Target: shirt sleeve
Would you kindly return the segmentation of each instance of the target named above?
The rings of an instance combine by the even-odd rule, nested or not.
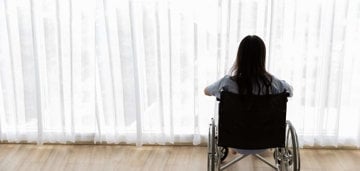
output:
[[[293,87],[285,81],[283,80],[281,80],[281,82],[285,91],[289,93],[289,97],[292,97],[293,95]]]
[[[206,87],[207,92],[211,95],[214,96],[218,97],[221,89],[221,85],[223,78],[220,79],[212,84]]]

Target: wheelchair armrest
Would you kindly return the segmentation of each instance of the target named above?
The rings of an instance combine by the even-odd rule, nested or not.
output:
[[[282,92],[285,93],[286,97],[290,97],[290,93],[285,90]]]

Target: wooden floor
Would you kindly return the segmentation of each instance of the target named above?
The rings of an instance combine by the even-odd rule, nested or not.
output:
[[[28,171],[47,170],[51,171],[58,170],[67,170],[104,171],[108,170],[127,171],[137,170],[166,171],[199,171],[206,170],[207,158],[207,147],[179,146],[144,146],[144,147],[105,145],[44,145],[40,146],[36,145],[12,144],[0,144],[0,170],[5,171],[24,170]],[[307,171],[351,171],[349,170],[360,171],[360,150],[325,150],[303,149],[301,152],[302,171]],[[253,157],[249,157],[226,169],[230,171],[241,170],[247,171],[256,170],[262,171],[273,170]],[[263,154],[264,157],[272,161],[272,153],[269,151]]]

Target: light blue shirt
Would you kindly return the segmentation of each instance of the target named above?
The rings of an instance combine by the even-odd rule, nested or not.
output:
[[[233,93],[238,93],[238,86],[236,82],[237,81],[232,80],[230,76],[229,75],[225,75],[225,76],[214,83],[210,85],[206,88],[207,92],[212,95],[219,99],[220,99],[220,93],[222,89],[226,90]],[[290,97],[293,95],[293,90],[292,86],[291,86],[283,80],[280,80],[273,76],[272,77],[271,88],[269,93],[272,94],[277,94],[281,93],[285,91],[289,93]],[[258,91],[258,86],[254,86],[253,89],[253,94],[258,94],[259,90]],[[266,88],[263,88],[260,91],[260,95],[262,95],[266,94]],[[259,84],[262,88],[265,85],[263,85]]]

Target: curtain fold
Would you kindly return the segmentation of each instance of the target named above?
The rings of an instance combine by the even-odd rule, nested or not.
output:
[[[360,39],[360,0],[278,0],[209,0],[184,1],[176,0],[39,0],[0,0],[0,140],[10,142],[36,142],[40,144],[50,142],[65,143],[69,142],[92,141],[96,143],[132,143],[137,145],[148,144],[189,143],[197,144],[206,142],[209,120],[216,112],[214,108],[214,99],[203,95],[203,88],[229,72],[236,56],[238,44],[246,35],[255,34],[263,38],[267,48],[267,69],[276,76],[289,82],[294,88],[294,97],[288,101],[288,117],[294,124],[298,132],[301,145],[314,146],[360,146],[360,97],[356,93],[360,86],[359,68],[360,60],[357,50]]]

